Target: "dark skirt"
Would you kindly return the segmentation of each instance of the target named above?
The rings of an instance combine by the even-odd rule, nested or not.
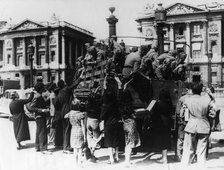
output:
[[[157,128],[153,129],[154,138],[153,145],[154,149],[163,150],[172,148],[171,147],[171,128],[169,127],[160,127],[162,128]]]
[[[28,123],[27,116],[26,117],[25,113],[19,113],[21,114],[17,114],[13,115],[13,124],[15,137],[18,143],[19,142],[29,140],[30,140],[30,135]]]
[[[119,134],[120,132],[119,123],[114,123],[116,124],[105,125],[104,128],[104,141],[105,147],[110,147],[115,148],[119,146]]]

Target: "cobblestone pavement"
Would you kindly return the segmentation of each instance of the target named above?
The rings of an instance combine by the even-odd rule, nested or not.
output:
[[[74,156],[71,154],[65,154],[60,150],[56,151],[51,155],[46,155],[39,153],[35,152],[34,146],[35,132],[36,124],[35,126],[35,121],[29,121],[30,132],[31,136],[31,140],[23,143],[22,144],[26,145],[26,148],[22,150],[16,150],[16,142],[14,138],[12,122],[5,118],[0,118],[0,170],[38,170],[42,169],[51,170],[68,170],[77,169],[74,165]],[[96,155],[99,159],[98,163],[86,163],[81,169],[98,169],[109,169],[118,170],[123,169],[140,170],[144,169],[169,170],[183,170],[179,163],[173,161],[174,152],[169,150],[168,155],[169,163],[165,165],[160,164],[156,163],[156,159],[160,157],[161,155],[157,153],[146,153],[140,152],[132,156],[132,160],[134,164],[131,167],[127,168],[124,165],[124,154],[120,152],[120,162],[116,164],[112,165],[107,164],[107,149],[101,149],[96,151]],[[213,146],[210,150],[208,159],[206,165],[206,169],[223,170],[224,168],[224,106],[224,99],[218,98],[217,100],[217,104],[221,109],[220,120],[221,118],[221,126],[223,130],[222,132],[212,132],[212,142]],[[194,163],[187,169],[197,169]]]

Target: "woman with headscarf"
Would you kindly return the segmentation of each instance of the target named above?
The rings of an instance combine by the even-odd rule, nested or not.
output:
[[[28,103],[33,99],[34,94],[32,91],[29,98],[27,99],[19,99],[18,93],[14,92],[11,97],[12,99],[12,100],[9,106],[10,111],[13,116],[13,124],[14,132],[17,143],[17,149],[22,149],[23,146],[21,144],[22,141],[30,140],[30,135],[28,123],[27,117],[24,110],[24,105]]]

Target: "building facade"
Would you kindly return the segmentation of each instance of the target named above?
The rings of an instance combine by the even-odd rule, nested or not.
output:
[[[168,51],[171,49],[175,49],[181,51],[185,51],[188,55],[187,61],[189,64],[187,80],[188,82],[197,81],[202,81],[205,85],[219,87],[224,87],[224,66],[223,68],[224,60],[224,50],[223,46],[224,36],[224,4],[214,3],[209,4],[205,4],[197,6],[188,5],[181,3],[175,3],[165,8],[167,17],[166,16],[165,24],[163,28],[164,34],[164,51]],[[154,46],[158,45],[156,30],[157,30],[157,24],[155,21],[155,17],[154,13],[156,8],[154,5],[147,5],[140,16],[136,20],[138,24],[138,30],[140,31],[141,35],[147,37],[141,42],[143,43],[150,44]],[[212,58],[209,61],[209,54],[212,54]]]
[[[44,83],[51,82],[56,82],[62,78],[68,85],[73,80],[75,72],[75,62],[77,57],[84,55],[86,51],[85,47],[85,43],[92,43],[94,39],[93,34],[87,30],[83,29],[64,21],[44,22],[38,23],[30,20],[26,20],[14,26],[9,26],[4,22],[5,26],[0,27],[0,77],[3,79],[10,79],[12,80],[19,79],[22,88],[27,88],[31,86],[31,77],[35,81],[35,77],[42,76]],[[27,50],[31,43],[34,47],[34,54],[29,54]],[[33,75],[32,77],[30,71],[31,69],[31,63],[33,66]]]

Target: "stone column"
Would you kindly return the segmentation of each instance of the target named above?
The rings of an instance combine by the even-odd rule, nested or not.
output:
[[[75,52],[76,60],[79,56],[78,55],[78,40],[75,40]]]
[[[170,26],[170,33],[169,31],[170,35],[170,49],[174,49],[175,48],[174,45],[174,37],[175,39],[174,35],[174,31],[173,26],[174,28],[174,23],[171,23]]]
[[[46,63],[48,64],[47,75],[47,81],[50,82],[51,80],[51,76],[50,61],[51,63],[50,55],[49,40],[49,28],[48,26],[47,35],[45,35],[45,49]]]
[[[191,54],[190,48],[191,42],[191,37],[190,26],[190,22],[186,22],[186,45],[187,43],[186,48],[186,52],[187,56],[190,56]]]
[[[203,44],[203,55],[206,56],[208,52],[208,22],[207,21],[203,21],[203,41],[204,39]]]
[[[69,64],[71,68],[72,66],[72,41],[73,40],[69,39]]]
[[[22,62],[22,66],[23,68],[26,64],[26,49],[27,51],[26,44],[26,39],[24,36],[23,41],[23,52],[22,57],[23,57]]]
[[[36,35],[33,39],[33,44],[35,48],[34,47],[35,51],[33,55],[33,64],[37,63],[36,64],[37,66],[38,52],[37,40],[37,36]]]
[[[110,7],[109,9],[111,13],[112,14],[108,17],[110,18],[107,18],[107,22],[109,23],[109,37],[116,36],[116,24],[118,21],[118,20],[113,14],[114,10],[115,12],[115,7]]]
[[[12,37],[12,56],[11,57],[12,65],[15,65],[15,61],[16,57],[15,55],[16,53],[15,52],[16,48],[15,41]]]
[[[153,24],[155,25],[153,26],[156,34],[155,35],[153,38],[153,45],[154,47],[158,47],[158,41],[157,37],[158,39],[157,34],[157,28],[158,30],[157,24]]]
[[[65,65],[65,47],[66,39],[64,35],[62,35],[61,50],[62,48],[62,65]]]

